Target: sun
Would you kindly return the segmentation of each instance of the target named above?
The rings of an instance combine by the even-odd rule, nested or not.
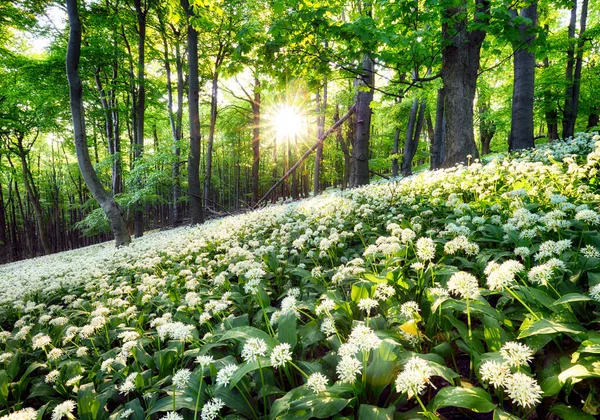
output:
[[[296,136],[302,132],[304,128],[304,124],[302,116],[298,109],[292,106],[286,105],[282,105],[277,108],[272,117],[273,126],[278,139],[283,139]]]

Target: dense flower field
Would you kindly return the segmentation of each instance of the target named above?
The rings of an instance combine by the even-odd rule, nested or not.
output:
[[[498,159],[489,163],[425,173],[397,182],[382,183],[215,221],[202,226],[155,233],[122,250],[103,245],[0,267],[0,414],[2,419],[100,419],[329,418],[392,419],[445,418],[504,419],[533,418],[592,419],[600,413],[600,316],[600,181],[600,135],[581,135],[574,139]]]

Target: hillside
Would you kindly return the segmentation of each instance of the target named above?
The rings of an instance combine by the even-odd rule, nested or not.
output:
[[[550,412],[563,419],[590,418],[600,413],[600,394],[593,384],[600,375],[598,316],[600,301],[600,193],[597,172],[600,167],[600,135],[583,133],[572,140],[552,143],[539,148],[447,170],[427,171],[405,179],[341,191],[329,191],[317,197],[209,222],[200,226],[150,234],[121,249],[105,244],[0,266],[1,342],[0,400],[5,418],[133,418],[213,418],[230,416],[284,418],[437,418],[435,413],[446,418],[545,418]]]

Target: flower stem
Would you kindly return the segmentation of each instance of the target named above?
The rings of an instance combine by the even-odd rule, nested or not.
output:
[[[472,330],[472,326],[470,312],[470,302],[469,298],[466,298],[467,319],[468,323],[468,328],[469,346],[470,354],[469,375],[469,379],[473,378],[472,377],[473,371],[473,347]]]
[[[259,371],[261,379],[263,395],[264,415],[267,416],[267,404],[265,391],[265,382],[261,364],[259,358],[256,358],[259,367]]]

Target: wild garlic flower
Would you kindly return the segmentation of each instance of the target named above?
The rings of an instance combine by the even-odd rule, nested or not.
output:
[[[184,420],[183,416],[175,412],[167,412],[165,416],[161,417],[160,420]]]
[[[213,398],[203,406],[201,413],[201,420],[212,420],[216,419],[219,415],[219,411],[226,405],[220,398]]]
[[[241,357],[246,361],[255,361],[259,357],[264,357],[268,349],[266,342],[260,338],[255,338],[253,337],[248,339],[244,345],[242,350]]]
[[[76,385],[80,382],[83,377],[82,375],[77,375],[73,377],[72,377],[68,380],[65,383],[66,386],[72,386]]]
[[[359,309],[363,310],[368,313],[366,314],[369,315],[371,311],[371,310],[377,307],[379,302],[377,300],[370,298],[364,298],[359,300],[358,305]]]
[[[504,386],[505,381],[511,372],[506,365],[493,361],[485,361],[480,367],[479,372],[481,376],[482,382],[491,384],[495,387],[500,387]]]
[[[82,346],[77,349],[76,354],[77,357],[84,357],[88,355],[88,347],[84,346]]]
[[[333,319],[328,317],[324,319],[321,325],[320,329],[322,333],[328,337],[336,334],[336,330],[335,323]]]
[[[157,327],[157,331],[160,339],[164,341],[167,338],[184,341],[192,338],[192,332],[196,328],[192,325],[187,325],[181,322],[167,322]]]
[[[435,257],[435,244],[431,238],[424,237],[417,239],[416,246],[416,252],[417,256],[420,260],[429,261],[433,260]]]
[[[531,251],[526,247],[518,247],[514,249],[514,254],[522,258],[526,258],[531,255]]]
[[[590,297],[598,302],[600,302],[600,284],[598,284],[594,286],[589,290]]]
[[[382,283],[378,284],[375,290],[374,297],[376,299],[383,302],[387,300],[391,297],[395,295],[396,291],[393,286],[386,284]]]
[[[133,372],[126,377],[126,379],[118,388],[121,394],[127,394],[130,392],[134,391],[136,388],[136,379],[139,374],[138,372]]]
[[[362,324],[357,324],[353,329],[349,337],[348,341],[356,345],[359,351],[367,351],[375,349],[379,347],[382,342],[372,329]]]
[[[292,355],[291,348],[290,344],[286,343],[281,343],[273,348],[270,357],[271,362],[272,366],[276,368],[283,367],[292,360]]]
[[[591,245],[586,246],[580,250],[583,256],[587,258],[600,258],[600,251],[595,247]]]
[[[336,368],[337,373],[341,382],[344,383],[351,383],[355,380],[355,376],[361,372],[362,367],[362,363],[356,358],[350,355],[346,355],[341,359]]]
[[[0,420],[37,420],[37,410],[30,408],[25,408],[6,415],[0,418]]]
[[[453,274],[450,278],[447,285],[449,291],[457,295],[461,298],[466,299],[473,299],[477,297],[479,293],[479,285],[477,280],[474,276],[466,272],[460,271]]]
[[[234,373],[238,370],[238,366],[233,364],[229,364],[220,369],[217,373],[216,380],[216,384],[222,387],[228,386]]]
[[[52,343],[52,339],[47,335],[39,334],[32,338],[32,347],[35,351],[37,349],[42,349],[48,346]]]
[[[65,354],[63,350],[59,348],[53,348],[53,349],[49,351],[47,356],[49,361],[55,361],[61,359]]]
[[[57,369],[50,371],[45,377],[45,383],[49,384],[53,384],[56,382],[60,375],[60,373]]]
[[[534,354],[533,349],[526,345],[518,342],[511,341],[504,344],[500,349],[500,353],[505,361],[509,366],[515,367],[519,367],[525,365],[532,360]]]
[[[59,404],[55,407],[52,412],[52,420],[59,420],[66,416],[69,419],[75,419],[72,413],[76,406],[75,401],[71,400],[67,400]]]
[[[316,394],[326,391],[326,387],[328,383],[328,379],[323,374],[319,372],[314,372],[316,373],[311,374],[307,380],[306,384],[308,388],[309,388]]]
[[[487,276],[486,282],[489,289],[501,291],[505,288],[511,286],[515,283],[515,275],[519,272],[524,270],[524,266],[520,262],[513,260],[508,260],[499,265],[494,262],[490,262],[486,268],[485,273]]]
[[[201,366],[201,368],[204,368],[211,364],[214,360],[213,356],[207,355],[201,355],[196,357],[195,362]]]
[[[505,382],[505,388],[507,393],[513,402],[518,404],[526,409],[535,406],[541,402],[543,392],[536,380],[521,372],[517,372],[508,376]]]
[[[183,368],[179,370],[173,375],[172,380],[173,385],[178,389],[185,389],[191,377],[191,371],[188,369]]]
[[[335,302],[327,297],[325,297],[315,308],[315,312],[317,316],[321,316],[322,314],[330,312],[334,309],[335,305]]]
[[[415,314],[419,314],[420,310],[418,303],[414,301],[407,301],[401,305],[400,310],[401,314],[411,319],[415,317]]]
[[[600,215],[596,212],[592,210],[581,210],[576,213],[575,218],[575,219],[591,225],[600,225]]]
[[[430,378],[433,374],[433,371],[428,362],[414,355],[406,364],[404,369],[398,376],[395,382],[397,393],[407,393],[409,399],[415,395],[418,395],[423,393]]]

